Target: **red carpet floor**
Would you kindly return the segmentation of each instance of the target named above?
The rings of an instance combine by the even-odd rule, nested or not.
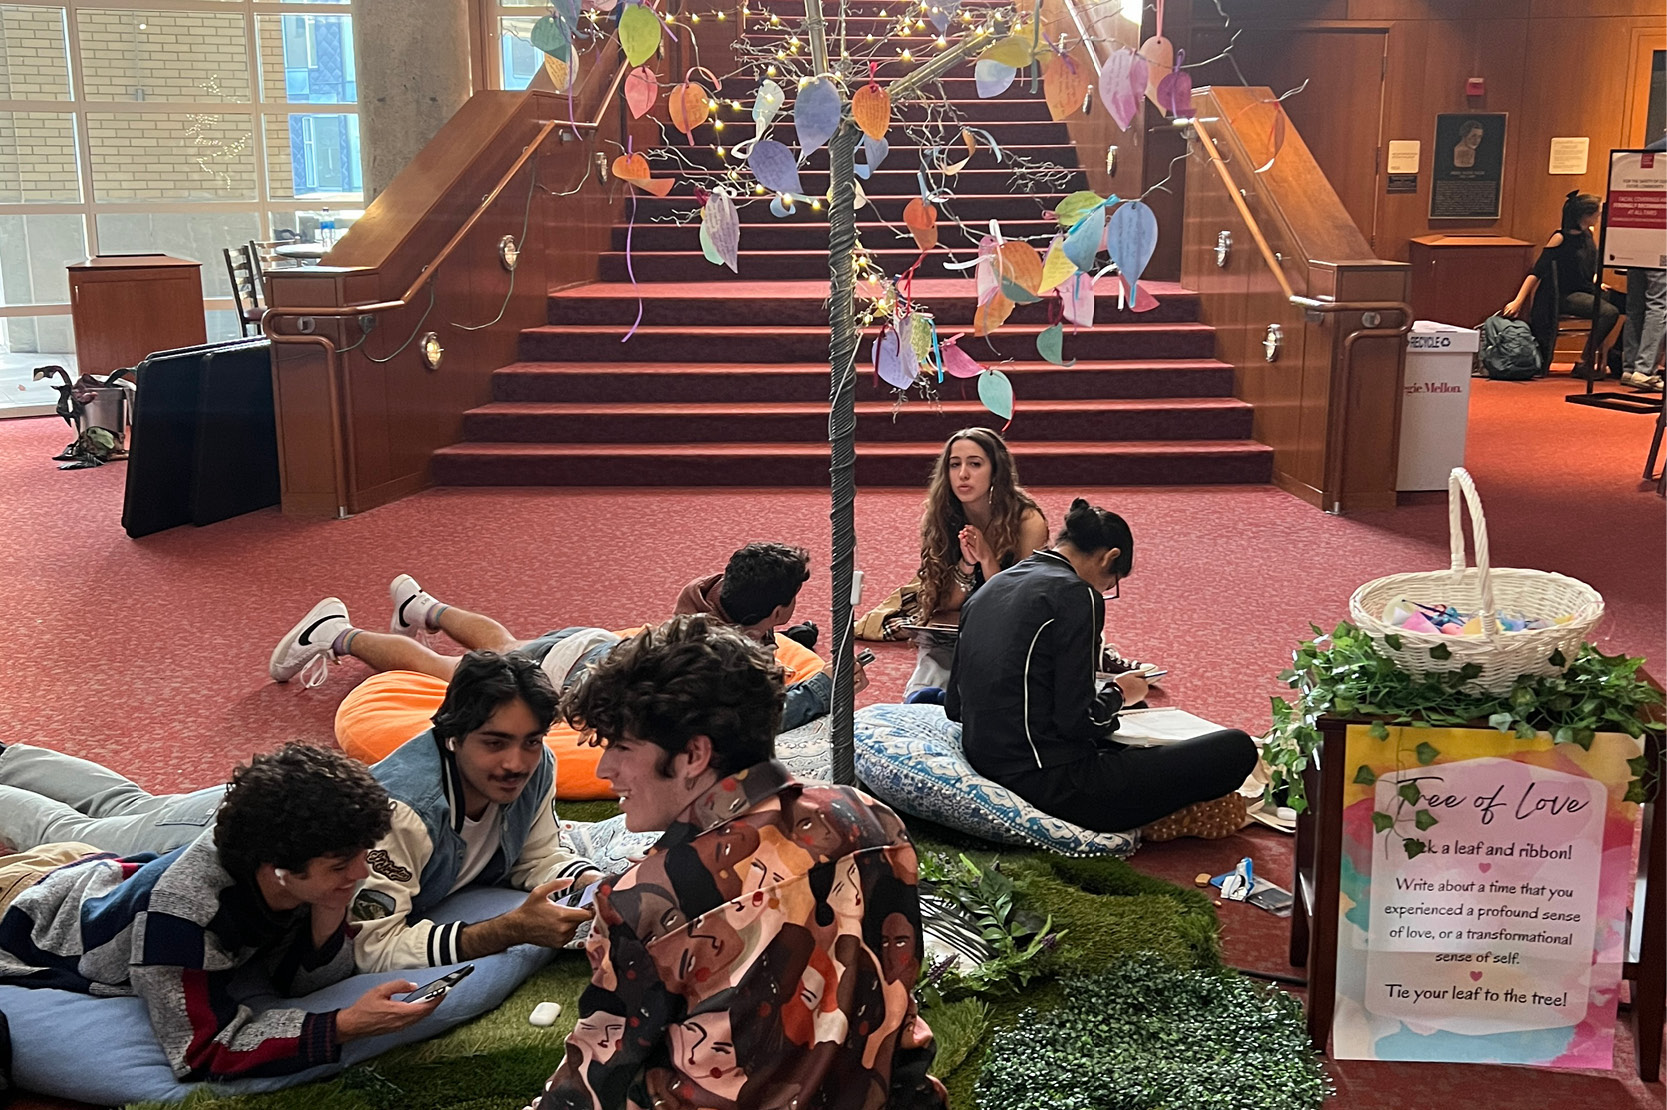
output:
[[[367,628],[387,621],[386,582],[407,570],[443,599],[491,613],[526,635],[572,623],[621,626],[665,615],[684,581],[721,565],[730,550],[750,538],[803,542],[825,568],[828,540],[825,495],[813,490],[707,490],[441,489],[345,521],[295,522],[269,510],[203,529],[183,528],[131,542],[119,529],[123,467],[60,474],[47,459],[67,438],[57,419],[0,420],[0,562],[10,622],[0,642],[0,740],[41,742],[108,763],[158,791],[219,782],[234,761],[294,737],[328,742],[334,706],[365,671],[350,662],[313,692],[269,684],[264,669],[273,641],[319,597],[336,592]],[[1215,721],[1261,731],[1277,674],[1310,620],[1326,625],[1343,616],[1351,589],[1378,574],[1447,565],[1445,506],[1429,503],[1346,519],[1328,517],[1269,486],[1036,491],[1053,522],[1077,491],[1128,516],[1136,537],[1136,569],[1108,617],[1108,637],[1130,655],[1170,666],[1169,699]],[[1484,499],[1496,563],[1559,570],[1595,584],[1609,604],[1594,638],[1605,650],[1664,657],[1664,504],[1638,479],[1653,423],[1646,417],[1566,406],[1567,377],[1532,383],[1476,383],[1468,460]],[[1346,1063],[1334,1067],[1341,1107],[1662,1107],[1663,1087],[1630,1080],[1630,1042],[1623,1044],[1614,1075],[1549,1074],[1513,1069]],[[863,490],[856,517],[870,603],[912,570],[920,489]],[[1149,846],[1134,859],[1140,868],[1183,882],[1253,851],[1262,870],[1289,878],[1288,842],[1260,832],[1228,843]],[[1227,959],[1242,966],[1286,972],[1284,921],[1233,906],[1223,912]],[[881,645],[866,701],[894,699],[913,663],[905,645]],[[829,589],[820,574],[806,586],[800,614],[826,624]]]

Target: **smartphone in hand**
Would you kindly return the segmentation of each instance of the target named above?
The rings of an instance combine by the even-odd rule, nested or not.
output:
[[[425,1003],[442,997],[454,986],[473,972],[476,966],[471,962],[409,993],[402,1001],[415,1004]]]
[[[572,888],[568,890],[552,894],[550,899],[554,904],[567,908],[586,908],[593,903],[597,890],[604,880],[598,880],[582,888]]]

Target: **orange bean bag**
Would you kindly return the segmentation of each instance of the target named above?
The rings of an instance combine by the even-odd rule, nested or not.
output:
[[[409,670],[375,673],[351,691],[339,706],[335,719],[335,733],[344,752],[367,764],[379,761],[405,742],[427,730],[445,695],[446,681]],[[573,801],[614,798],[614,791],[595,774],[602,748],[582,743],[578,732],[558,718],[545,738],[556,760],[557,799]],[[776,638],[776,657],[786,672],[785,681],[789,686],[823,670],[823,661],[807,648],[778,634]],[[640,629],[631,629],[619,634],[629,636]]]

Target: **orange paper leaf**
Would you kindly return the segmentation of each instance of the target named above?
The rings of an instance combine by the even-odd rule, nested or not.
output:
[[[973,331],[974,336],[987,336],[1004,324],[1014,308],[1014,302],[997,292],[989,301],[978,306],[975,312]]]
[[[556,92],[566,92],[572,79],[573,73],[571,65],[551,55],[545,54],[542,58],[544,68],[551,80]]]
[[[707,121],[711,113],[710,101],[706,90],[696,82],[686,82],[675,87],[669,95],[668,104],[671,121],[676,129],[682,132],[690,143],[694,142],[692,131]]]
[[[649,164],[641,152],[618,156],[612,164],[612,171],[615,177],[629,184],[663,197],[669,193],[675,183],[672,179],[655,179],[650,176]]]
[[[855,92],[851,97],[850,105],[852,118],[869,138],[882,139],[889,129],[891,103],[889,93],[877,84],[871,82]]]
[[[1043,280],[1043,260],[1034,247],[1024,241],[1007,241],[997,248],[996,264],[999,275],[1006,280],[1012,282],[1032,294],[1038,294]]]
[[[1148,78],[1146,95],[1154,104],[1158,104],[1158,86],[1163,79],[1174,72],[1175,54],[1173,42],[1159,35],[1147,39],[1141,46],[1138,52],[1148,62]]]
[[[904,222],[911,232],[921,252],[932,250],[938,242],[937,212],[935,206],[926,202],[919,196],[909,202],[903,213]]]
[[[1080,109],[1087,95],[1088,85],[1086,74],[1063,55],[1056,55],[1043,73],[1044,89],[1052,120],[1063,121]]]

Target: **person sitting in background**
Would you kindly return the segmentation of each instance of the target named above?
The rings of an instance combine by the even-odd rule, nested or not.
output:
[[[593,973],[562,1060],[532,1110],[591,1110],[595,1107],[885,1107],[904,1110],[944,1107],[943,1087],[926,1074],[935,1050],[913,996],[923,957],[916,853],[895,813],[851,787],[802,785],[772,755],[783,698],[780,668],[760,646],[705,616],[683,616],[630,638],[563,696],[563,715],[604,747],[599,771],[615,786],[628,830],[664,832],[640,863],[598,887],[589,952]]]
[[[904,625],[957,624],[965,600],[990,579],[1047,543],[1047,520],[1035,501],[1020,484],[1013,456],[1001,436],[993,430],[974,426],[952,434],[934,463],[920,526],[921,560],[916,582],[904,587],[860,622],[858,636],[868,639],[901,639]],[[943,687],[948,676],[953,646],[922,641],[917,648],[917,665],[904,690],[907,695],[928,687]]]
[[[494,618],[442,602],[423,590],[410,574],[400,574],[388,586],[394,610],[387,634],[354,626],[341,599],[329,596],[315,605],[275,646],[268,669],[273,681],[283,683],[298,677],[309,687],[322,682],[329,664],[350,655],[380,672],[409,671],[448,681],[460,657],[438,653],[416,639],[422,634],[443,632],[465,649],[522,654],[541,664],[559,690],[618,644],[626,633],[588,627],[569,627],[522,640]],[[780,544],[750,544],[732,555],[724,577],[734,573],[738,585],[731,593],[741,611],[740,630],[750,637],[775,644],[778,657],[795,679],[789,689],[784,730],[797,728],[828,713],[832,687],[821,660],[813,652],[773,630],[791,616],[800,587],[808,578],[808,553]],[[684,604],[690,589],[686,588],[678,603]]]
[[[1125,747],[1114,740],[1119,709],[1145,699],[1148,683],[1133,673],[1118,674],[1102,689],[1096,687],[1107,592],[1114,600],[1133,566],[1132,533],[1121,516],[1075,499],[1053,547],[1037,552],[992,580],[967,601],[946,696],[945,715],[962,724],[962,746],[968,762],[981,775],[1008,788],[1039,809],[1089,830],[1116,832],[1139,828],[1193,807],[1199,808],[1171,826],[1177,835],[1204,830],[1237,831],[1245,818],[1237,791],[1259,760],[1253,741],[1239,729],[1224,730],[1174,744],[1147,748]]]
[[[337,1061],[343,1042],[402,1029],[432,1012],[438,1004],[394,1002],[392,995],[416,989],[416,983],[392,982],[373,989],[343,1010],[319,1013],[281,1007],[256,1012],[234,999],[231,984],[242,966],[259,960],[269,971],[273,986],[286,996],[305,995],[355,973],[348,909],[358,883],[368,875],[367,852],[390,830],[389,796],[366,768],[338,752],[293,743],[237,769],[218,807],[212,832],[163,855],[91,855],[52,870],[14,894],[0,921],[0,984],[142,998],[169,1065],[179,1080],[283,1075]],[[79,1066],[66,1054],[65,1067]]]
[[[1550,236],[1518,293],[1500,312],[1508,318],[1520,318],[1526,310],[1542,356],[1542,367],[1549,370],[1554,352],[1559,316],[1575,316],[1595,321],[1579,359],[1571,371],[1575,377],[1591,380],[1603,378],[1608,354],[1618,334],[1621,315],[1598,282],[1598,250],[1592,234],[1602,208],[1601,198],[1575,190],[1566,195],[1559,229]]]
[[[549,894],[602,877],[595,865],[563,846],[555,806],[555,760],[542,742],[557,712],[558,695],[537,663],[522,656],[473,651],[460,659],[430,729],[410,740],[368,770],[391,798],[391,826],[379,835],[368,857],[370,874],[352,901],[355,955],[361,972],[440,966],[497,953],[522,942],[561,948],[590,914],[553,905]],[[55,840],[73,840],[126,854],[168,851],[197,837],[222,805],[225,787],[157,797],[104,767],[32,745],[10,745],[0,755],[0,805],[0,839],[24,850]],[[469,885],[502,886],[531,892],[521,907],[485,921],[438,924],[420,919],[449,895]]]

